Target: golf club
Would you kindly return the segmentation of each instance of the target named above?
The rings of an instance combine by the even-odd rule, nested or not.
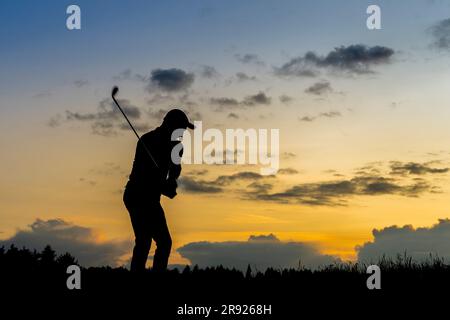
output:
[[[119,104],[115,98],[115,95],[118,93],[119,89],[117,86],[114,86],[111,93],[113,101],[114,101],[116,105],[123,115],[131,128],[135,134],[138,139],[139,142],[141,142],[144,148],[154,164],[159,170],[159,167],[157,163],[152,155],[150,151],[145,144],[141,139],[139,135],[136,131],[126,115]]]

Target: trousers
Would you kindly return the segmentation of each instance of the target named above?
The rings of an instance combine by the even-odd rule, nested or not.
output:
[[[133,253],[131,261],[131,271],[135,272],[144,271],[148,257],[153,239],[156,244],[155,254],[153,258],[153,271],[160,271],[166,270],[172,246],[172,241],[166,220],[164,211],[160,203],[159,198],[145,198],[137,194],[126,188],[123,197],[124,203],[129,213],[135,237],[135,244],[133,249]]]

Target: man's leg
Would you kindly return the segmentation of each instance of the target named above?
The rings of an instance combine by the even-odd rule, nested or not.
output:
[[[162,271],[167,269],[168,260],[171,252],[172,241],[167,224],[164,212],[159,202],[154,210],[156,211],[151,214],[155,214],[154,225],[152,229],[153,231],[153,238],[156,243],[156,248],[154,257],[153,262],[153,270],[158,271]]]
[[[150,213],[143,209],[145,208],[133,207],[128,208],[133,228],[135,235],[135,246],[134,246],[130,269],[134,272],[140,272],[144,271],[151,245],[152,238],[151,223],[148,218]]]

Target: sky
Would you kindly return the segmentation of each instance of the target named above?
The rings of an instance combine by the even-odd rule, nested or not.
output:
[[[178,106],[187,112],[191,120],[202,121],[203,129],[280,129],[280,169],[275,176],[261,176],[260,165],[184,164],[177,198],[162,200],[173,241],[170,264],[244,264],[248,261],[263,266],[296,266],[299,260],[314,266],[337,259],[354,261],[406,250],[419,258],[432,252],[450,258],[450,218],[448,176],[450,155],[448,121],[450,116],[448,86],[450,82],[450,3],[443,1],[220,1],[4,1],[0,5],[0,240],[0,245],[17,244],[40,247],[49,242],[61,251],[70,248],[84,264],[126,264],[132,251],[133,233],[127,212],[122,201],[122,192],[132,165],[136,140],[112,104],[110,93],[114,84],[120,87],[118,98],[141,134],[158,126],[167,110]],[[381,30],[370,30],[366,27],[367,5],[376,4],[381,8]],[[66,29],[67,7],[73,3],[81,8],[81,30]],[[268,259],[267,248],[278,253]]]

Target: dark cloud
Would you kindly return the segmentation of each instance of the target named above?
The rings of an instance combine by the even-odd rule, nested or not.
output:
[[[229,113],[227,117],[231,119],[239,119],[239,117],[236,113],[230,112],[232,113]]]
[[[299,173],[297,172],[299,171],[293,168],[282,168],[280,169],[279,169],[277,173],[279,174],[292,175]]]
[[[0,241],[0,246],[9,246],[13,244],[18,247],[25,247],[40,251],[47,245],[51,245],[54,250],[59,254],[63,254],[67,252],[71,253],[78,261],[82,266],[120,266],[124,261],[123,256],[129,252],[131,248],[131,243],[127,241],[108,241],[98,242],[96,233],[91,228],[75,225],[67,222],[61,219],[54,219],[46,220],[37,219],[25,230],[18,230],[14,235],[7,239]]]
[[[248,265],[255,269],[262,271],[270,267],[279,268],[297,268],[301,266],[312,268],[316,268],[331,264],[338,260],[331,256],[322,254],[317,250],[313,244],[300,242],[287,242],[281,241],[273,234],[268,235],[251,235],[247,241],[210,242],[206,241],[189,243],[177,249],[181,256],[189,260],[192,265],[198,265],[199,267],[216,266],[221,265],[226,267],[239,269],[245,271]]]
[[[199,193],[215,193],[224,191],[223,187],[231,185],[235,186],[238,182],[245,181],[257,181],[269,178],[273,178],[273,176],[264,176],[258,173],[248,171],[244,171],[228,175],[222,175],[213,180],[197,180],[191,176],[185,176],[180,179],[180,185],[184,190],[188,192]],[[224,151],[224,157],[230,156],[229,153]],[[235,152],[234,156],[237,154]]]
[[[53,128],[57,127],[61,125],[63,121],[63,117],[59,114],[56,115],[52,117],[48,120],[47,125],[52,128]]]
[[[430,227],[413,228],[410,224],[402,227],[395,226],[386,227],[380,230],[374,229],[372,233],[374,238],[373,240],[356,247],[359,261],[368,263],[373,262],[377,262],[383,257],[396,259],[397,255],[410,257],[414,260],[419,261],[429,260],[430,256],[443,258],[448,263],[450,256],[450,219],[440,219],[438,223]]]
[[[324,69],[328,68],[334,71],[355,74],[360,74],[373,73],[371,66],[389,63],[395,51],[390,48],[381,46],[369,47],[365,45],[354,45],[338,47],[324,56],[320,56],[313,52],[309,51],[303,56],[297,57],[290,60],[280,67],[275,69],[275,74],[279,76],[316,77],[319,73],[319,69]]]
[[[195,193],[217,193],[222,191],[222,188],[219,187],[212,182],[203,180],[196,180],[193,178],[188,176],[184,176],[178,179],[180,188],[186,191],[186,192]]]
[[[252,64],[260,66],[264,66],[265,64],[259,57],[258,55],[254,54],[243,54],[245,55],[238,54],[234,54],[235,58],[240,62],[244,64]]]
[[[430,28],[431,32],[432,35],[434,40],[432,44],[435,47],[439,49],[446,49],[446,50],[450,48],[450,17],[449,19],[445,19],[438,22]]]
[[[265,183],[257,181],[249,184],[247,187],[248,188],[247,193],[256,194],[266,193],[273,189],[273,185],[272,183],[264,182]]]
[[[250,76],[243,72],[237,72],[235,76],[236,76],[236,79],[240,82],[251,81],[255,81],[258,79],[254,76]]]
[[[228,185],[233,182],[244,180],[259,180],[268,177],[258,173],[247,171],[242,171],[244,172],[239,172],[234,174],[228,175],[222,175],[216,178],[216,180],[212,183],[223,186],[224,185]]]
[[[239,106],[239,101],[233,98],[221,97],[219,98],[211,98],[210,101],[211,104],[217,105],[221,107],[230,107]]]
[[[156,69],[151,72],[150,80],[149,91],[153,91],[154,88],[156,88],[166,92],[176,92],[185,90],[189,89],[192,85],[194,81],[194,74],[188,73],[183,70],[175,68],[169,69]]]
[[[271,105],[272,98],[266,95],[264,92],[261,91],[253,95],[246,96],[242,101],[238,101],[237,99],[233,98],[222,97],[216,98],[211,98],[210,103],[217,106],[216,111],[223,111],[228,109],[237,108],[241,108],[252,107],[260,105]]]
[[[267,235],[250,235],[249,240],[248,238],[249,243],[251,241],[266,241],[273,242],[277,242],[280,240],[273,234],[271,233]]]
[[[187,175],[201,176],[206,175],[209,171],[206,169],[199,169],[197,170],[192,170],[188,172],[187,171]]]
[[[134,123],[133,126],[136,131],[141,132],[146,132],[150,130],[153,127],[146,123]],[[128,123],[123,123],[118,126],[119,129],[124,130],[131,130],[131,129]]]
[[[314,116],[304,116],[298,119],[301,121],[307,122],[311,122],[316,120],[319,118],[323,117],[328,118],[333,118],[340,117],[343,115],[338,111],[331,111],[327,112],[319,113],[318,115]]]
[[[106,98],[99,102],[98,112],[94,113],[88,113],[84,114],[75,112],[68,111],[66,112],[68,120],[90,121],[91,120],[107,120],[120,119],[122,115],[113,102],[110,98]],[[142,116],[139,108],[131,104],[129,100],[125,99],[117,99],[123,110],[129,118],[134,119],[138,119]]]
[[[271,104],[271,98],[267,96],[264,92],[259,92],[259,93],[245,97],[241,104],[243,104],[247,106],[264,105],[268,105]]]
[[[66,121],[77,121],[90,123],[92,131],[95,134],[106,136],[112,136],[118,134],[116,129],[129,130],[129,128],[125,126],[123,116],[114,104],[112,100],[108,98],[104,98],[99,104],[97,111],[93,113],[84,113],[74,112],[67,110],[66,113]],[[125,99],[117,99],[123,110],[130,119],[139,120],[141,117],[141,112],[139,108],[131,104],[129,100]],[[146,125],[135,121],[134,126],[144,128]]]
[[[436,189],[423,180],[415,180],[410,183],[401,183],[394,179],[381,176],[367,176],[361,175],[348,180],[327,181],[314,183],[309,183],[299,184],[280,192],[270,193],[262,193],[248,192],[246,195],[247,199],[254,200],[272,201],[282,203],[297,203],[307,205],[340,206],[347,205],[348,199],[355,196],[369,196],[392,195],[411,197],[417,197],[422,194],[428,192],[436,192]]]
[[[301,121],[307,122],[311,122],[315,120],[317,118],[309,116],[308,116],[304,116],[298,119]]]
[[[306,93],[320,96],[329,93],[333,91],[333,90],[329,82],[327,81],[321,81],[315,83],[306,89],[305,90]]]
[[[287,95],[281,95],[279,98],[280,102],[282,102],[284,104],[290,104],[293,100],[293,98]]]
[[[396,161],[391,162],[391,174],[396,175],[416,175],[435,174],[446,173],[450,170],[447,167],[443,168],[435,168],[431,167],[429,163],[418,163],[412,162],[404,163]]]
[[[219,72],[212,66],[204,65],[202,66],[201,67],[200,74],[203,78],[210,79],[216,78],[220,76]]]
[[[338,111],[330,111],[328,112],[324,112],[319,114],[319,117],[323,117],[330,118],[339,117],[343,115]]]

